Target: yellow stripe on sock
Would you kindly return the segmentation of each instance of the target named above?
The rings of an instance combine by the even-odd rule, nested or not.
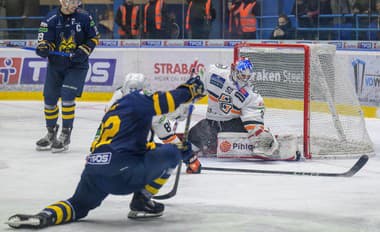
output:
[[[145,187],[145,191],[146,190],[153,195],[157,194],[159,190],[159,189],[153,187],[149,185],[146,185]]]
[[[62,112],[67,112],[74,111],[75,110],[75,106],[65,107],[64,105],[62,108]]]
[[[46,109],[45,107],[44,111],[47,113],[56,113],[54,112],[58,111],[58,107],[57,106],[53,109]]]
[[[67,214],[67,218],[66,216],[65,222],[69,222],[72,218],[72,210],[70,206],[71,205],[69,205],[65,202],[61,201],[58,203],[62,205],[65,207]]]
[[[161,185],[161,186],[165,184],[168,180],[169,179],[160,178],[158,178],[154,180],[155,183]]]
[[[63,212],[61,208],[57,206],[50,206],[46,207],[53,210],[54,212],[55,210],[55,212],[57,216],[57,220],[56,218],[55,224],[61,224],[63,219]]]
[[[45,119],[57,119],[58,118],[58,114],[54,115],[50,115],[52,116],[45,115]]]
[[[75,115],[75,114],[66,115],[62,114],[62,119],[74,119]]]

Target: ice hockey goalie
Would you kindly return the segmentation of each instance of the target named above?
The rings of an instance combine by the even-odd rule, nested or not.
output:
[[[282,147],[277,139],[264,124],[264,117],[265,109],[263,99],[259,93],[255,91],[250,79],[254,69],[252,63],[247,59],[242,59],[230,67],[218,64],[211,65],[207,73],[202,77],[208,96],[208,105],[206,118],[200,121],[190,130],[189,139],[193,145],[194,152],[201,156],[217,156],[223,158],[256,158],[268,160],[291,160],[296,158],[296,138],[290,137],[282,138],[286,143]],[[280,149],[286,147],[286,152],[280,152]]]

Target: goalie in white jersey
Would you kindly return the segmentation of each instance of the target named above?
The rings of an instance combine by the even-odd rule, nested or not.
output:
[[[263,99],[260,94],[254,91],[254,88],[249,81],[253,72],[253,64],[247,59],[243,59],[231,67],[220,65],[211,65],[203,80],[208,96],[208,105],[206,118],[198,122],[189,132],[189,140],[193,145],[193,150],[196,155],[200,150],[203,156],[214,155],[217,153],[217,138],[219,132],[245,132],[248,136],[249,143],[253,145],[255,154],[254,158],[260,158],[268,160],[277,160],[273,155],[277,153],[279,145],[276,139],[273,135],[264,125],[264,115],[265,109]],[[201,167],[200,165],[198,172],[200,172]]]

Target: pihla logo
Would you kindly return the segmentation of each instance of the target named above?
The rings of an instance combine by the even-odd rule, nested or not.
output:
[[[220,151],[225,153],[226,152],[230,151],[231,147],[232,147],[231,143],[227,141],[224,141],[220,143]]]

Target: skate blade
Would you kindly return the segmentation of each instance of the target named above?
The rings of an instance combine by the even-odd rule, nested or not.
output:
[[[38,228],[40,224],[40,220],[37,218],[30,218],[25,220],[21,220],[19,217],[15,217],[11,219],[4,223],[13,228],[20,228],[25,227]]]
[[[47,147],[43,147],[37,146],[36,149],[38,151],[50,151],[51,150],[51,146]]]
[[[152,218],[159,217],[163,215],[163,212],[157,213],[150,213],[142,211],[135,211],[131,210],[128,215],[128,218],[133,219],[141,219]]]
[[[62,148],[58,149],[54,148],[50,149],[52,150],[52,153],[58,153],[68,151],[69,148],[67,144],[66,146],[63,147],[65,148]]]

